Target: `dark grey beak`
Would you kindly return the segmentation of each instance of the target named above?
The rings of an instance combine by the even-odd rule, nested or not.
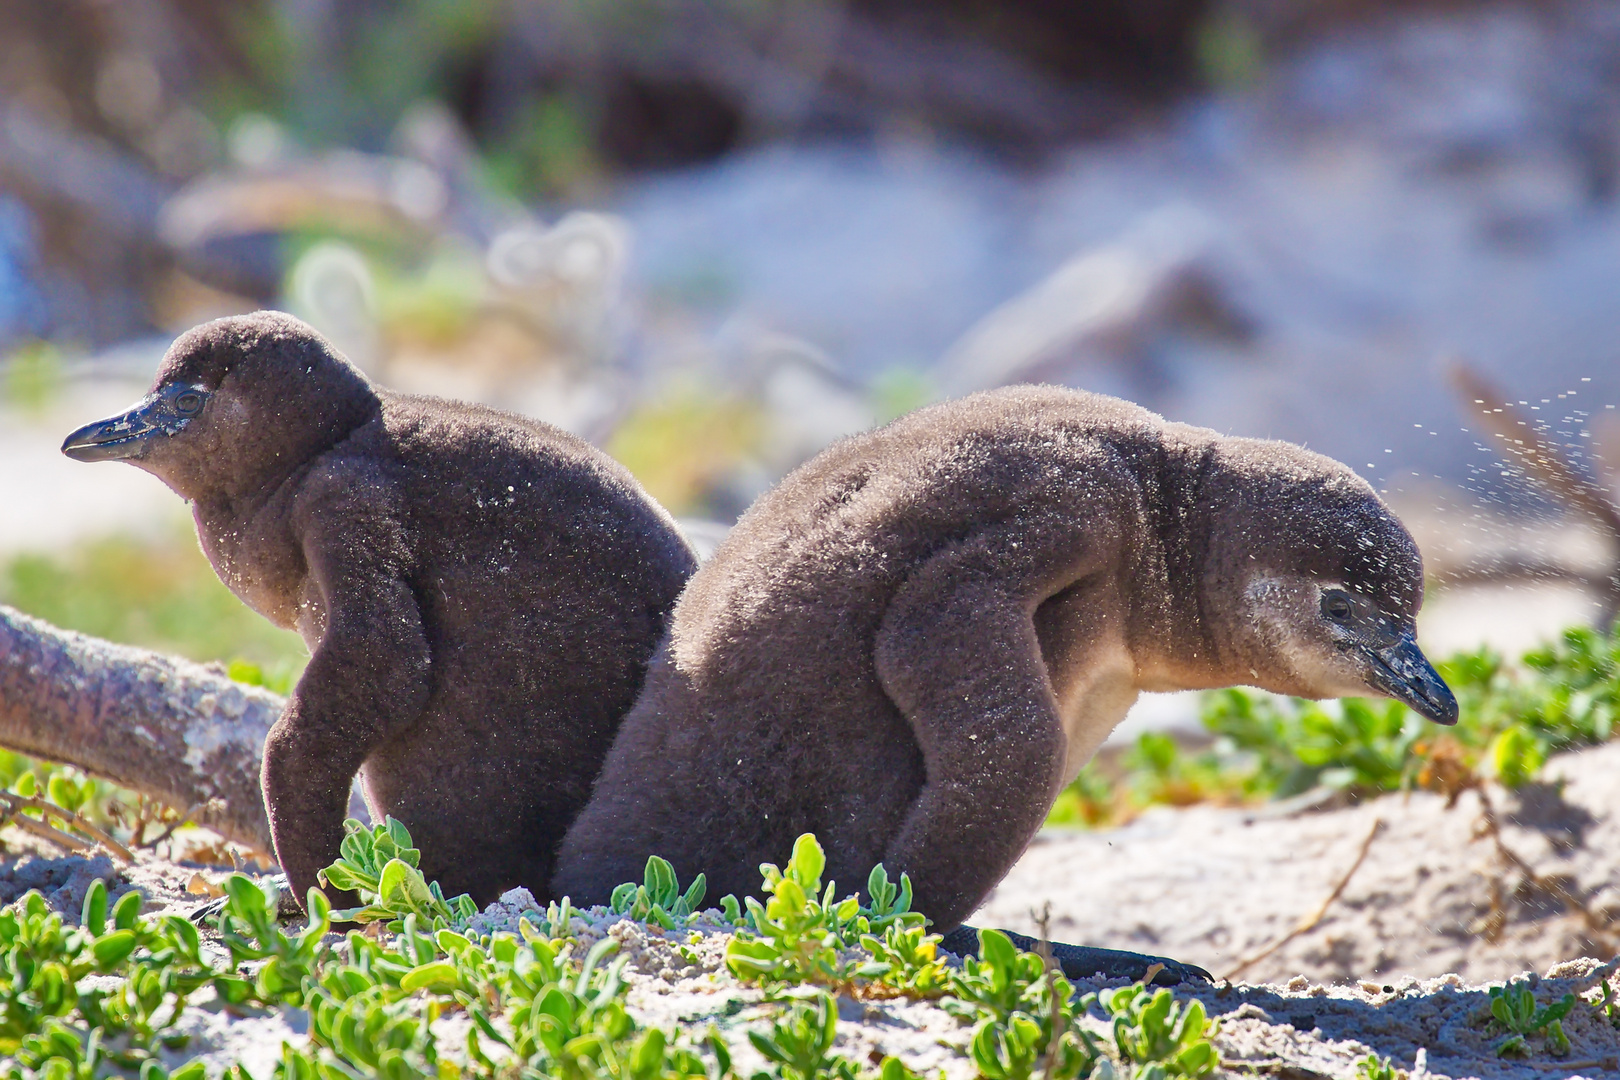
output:
[[[1371,661],[1370,683],[1383,693],[1404,703],[1423,716],[1439,724],[1450,726],[1457,722],[1459,711],[1455,696],[1423,654],[1412,635],[1403,634],[1395,644],[1384,648],[1362,647]]]
[[[147,451],[150,437],[164,430],[159,413],[163,403],[157,395],[152,395],[125,413],[89,424],[71,433],[64,442],[61,452],[74,460],[91,461],[118,460],[139,457]]]
[[[156,437],[174,435],[185,427],[200,412],[211,394],[204,386],[168,385],[151,394],[125,413],[84,426],[68,436],[61,449],[65,455],[78,461],[128,460],[143,457]]]

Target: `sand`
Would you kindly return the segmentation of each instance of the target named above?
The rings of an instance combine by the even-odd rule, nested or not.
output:
[[[1154,809],[1123,828],[1096,832],[1043,832],[971,921],[1034,933],[1034,911],[1050,902],[1052,937],[1087,944],[1169,955],[1223,975],[1313,914],[1351,865],[1376,820],[1384,823],[1364,862],[1316,927],[1243,973],[1254,981],[1279,981],[1299,974],[1318,982],[1381,981],[1457,974],[1474,981],[1498,980],[1524,970],[1543,971],[1563,959],[1612,951],[1613,942],[1593,941],[1581,922],[1543,894],[1521,888],[1518,873],[1501,874],[1489,841],[1474,838],[1480,804],[1467,792],[1450,810],[1437,794],[1393,794],[1341,810],[1289,813],[1279,807]],[[1492,787],[1490,796],[1505,821],[1504,841],[1542,874],[1554,876],[1609,920],[1620,915],[1620,755],[1619,743],[1552,758],[1539,783],[1513,793]],[[1482,936],[1493,878],[1501,881],[1508,896],[1506,924],[1495,943]]]

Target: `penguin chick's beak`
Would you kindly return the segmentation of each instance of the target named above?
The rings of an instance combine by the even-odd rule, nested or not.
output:
[[[172,435],[181,430],[200,409],[207,395],[199,387],[175,387],[150,395],[122,414],[86,425],[70,434],[61,446],[63,454],[77,461],[125,460],[144,456],[155,437]]]
[[[1424,655],[1411,634],[1402,635],[1394,644],[1381,648],[1362,646],[1370,662],[1369,683],[1383,693],[1404,703],[1426,718],[1446,726],[1454,725],[1458,719],[1459,709],[1455,696]]]

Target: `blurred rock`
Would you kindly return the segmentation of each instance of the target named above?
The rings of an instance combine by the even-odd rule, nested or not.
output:
[[[1237,350],[1248,345],[1253,332],[1249,319],[1230,305],[1217,274],[1205,263],[1214,223],[1182,207],[1172,206],[1145,216],[1120,240],[1077,255],[1029,290],[992,310],[950,348],[940,362],[937,379],[948,395],[1019,382],[1098,383],[1094,366],[1112,362],[1126,370],[1125,397],[1152,397],[1164,379],[1154,360],[1168,337],[1206,335]]]
[[[1304,43],[1246,92],[1188,102],[1131,136],[1078,146],[1050,166],[1022,173],[958,149],[909,140],[863,153],[849,148],[768,148],[704,169],[630,184],[618,205],[638,238],[633,283],[659,305],[680,308],[718,326],[740,319],[820,345],[845,377],[861,385],[894,368],[926,371],[939,389],[963,389],[1008,378],[1046,377],[1127,395],[1172,417],[1231,432],[1288,438],[1342,459],[1392,493],[1422,481],[1472,489],[1480,499],[1535,506],[1542,497],[1475,432],[1440,374],[1440,358],[1465,353],[1570,445],[1591,443],[1593,417],[1620,400],[1620,369],[1605,360],[1612,353],[1614,281],[1620,279],[1620,218],[1604,190],[1606,109],[1618,79],[1604,58],[1620,51],[1620,8],[1571,0],[1557,4],[1407,12]],[[1204,223],[1157,250],[1143,239],[1173,220]]]
[[[310,158],[281,159],[256,168],[242,168],[203,176],[165,202],[157,230],[163,241],[178,251],[194,251],[221,239],[304,230],[340,231],[349,235],[410,239],[434,231],[448,205],[449,191],[437,172],[417,162],[343,150]]]

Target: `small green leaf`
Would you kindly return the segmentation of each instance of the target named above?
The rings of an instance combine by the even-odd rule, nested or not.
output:
[[[145,899],[138,891],[132,889],[119,899],[113,909],[113,923],[119,929],[134,930]]]
[[[703,873],[699,873],[679,901],[678,914],[690,915],[700,910],[702,902],[706,894],[706,877]]]
[[[178,916],[165,916],[163,923],[165,929],[183,956],[195,963],[201,962],[201,943],[197,927],[188,919]]]
[[[705,1041],[715,1058],[718,1068],[717,1072],[720,1077],[724,1077],[732,1072],[732,1061],[728,1044],[717,1028],[711,1026]],[[892,1080],[888,1076],[883,1080]]]
[[[252,984],[246,980],[236,976],[228,975],[220,975],[214,977],[213,982],[216,992],[222,1000],[228,1004],[236,1005],[245,1002],[252,993]]]
[[[57,773],[50,777],[47,783],[47,793],[50,801],[71,812],[76,811],[81,803],[78,787],[65,774]]]
[[[979,929],[980,957],[994,969],[1008,972],[1015,963],[1018,951],[1004,932],[989,928]]]
[[[634,901],[639,886],[632,882],[627,882],[616,887],[611,893],[609,908],[615,914],[623,914],[627,912]]]
[[[867,893],[873,915],[881,918],[889,915],[893,910],[892,904],[897,890],[890,881],[886,869],[882,863],[877,863],[870,872],[867,883]]]
[[[137,939],[133,929],[116,929],[97,938],[91,947],[99,968],[104,971],[109,971],[129,957],[136,947]]]
[[[347,891],[356,891],[363,890],[373,893],[377,891],[377,877],[359,871],[348,862],[337,862],[318,872],[318,877],[325,883],[336,889]]]
[[[399,914],[412,913],[430,921],[435,917],[449,917],[449,912],[432,894],[420,872],[400,858],[392,858],[384,867],[379,877],[378,893],[380,902]]]
[[[87,891],[82,909],[81,923],[92,936],[98,936],[103,932],[108,909],[107,891],[104,881],[98,878],[91,885]]]
[[[821,889],[821,876],[825,868],[825,853],[813,833],[804,833],[796,840],[786,876],[795,880],[806,894],[813,895]]]
[[[649,1028],[636,1045],[631,1056],[631,1070],[637,1077],[652,1077],[661,1072],[665,1055],[666,1044],[663,1032],[657,1028]]]
[[[400,980],[400,988],[408,993],[423,989],[439,991],[453,989],[459,981],[456,965],[450,961],[439,961],[415,967]]]
[[[573,1026],[574,1010],[569,997],[559,987],[551,987],[535,1002],[534,1009],[536,1013],[550,1016],[559,1022],[565,1031]]]
[[[400,852],[411,850],[413,846],[411,836],[404,824],[391,816],[387,816],[385,821],[386,831],[388,836]],[[411,866],[416,866],[415,862],[407,859]]]
[[[1517,788],[1537,774],[1545,763],[1545,753],[1541,742],[1529,728],[1522,724],[1513,724],[1499,733],[1492,742],[1488,752],[1495,775],[1503,785]]]
[[[672,866],[668,861],[656,856],[649,856],[644,869],[644,883],[649,899],[653,903],[667,908],[672,905],[677,895],[677,880]]]

